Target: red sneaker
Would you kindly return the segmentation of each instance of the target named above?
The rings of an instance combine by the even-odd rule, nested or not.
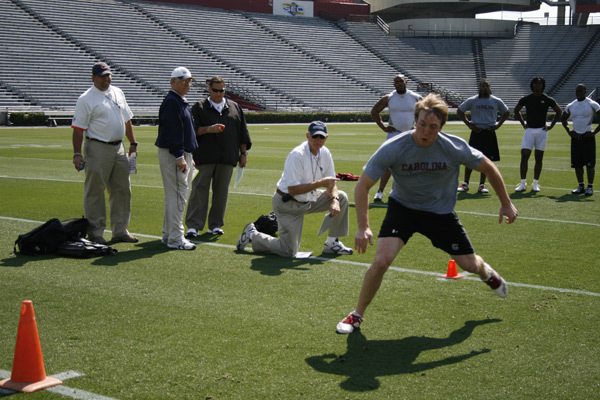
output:
[[[492,268],[488,266],[491,271],[486,280],[483,280],[498,296],[503,298],[507,297],[508,293],[508,289],[506,281]]]
[[[363,318],[353,312],[351,312],[348,316],[338,323],[336,327],[336,332],[339,334],[347,334],[352,333],[355,329],[359,329],[360,325],[363,321]]]

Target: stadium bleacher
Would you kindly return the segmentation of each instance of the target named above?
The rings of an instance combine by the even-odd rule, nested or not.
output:
[[[591,38],[598,27],[586,28],[570,26],[548,26],[522,25],[514,39],[482,39],[483,50],[487,77],[491,81],[494,94],[502,98],[511,109],[515,107],[520,97],[530,92],[529,84],[533,76],[543,76],[546,81],[547,92],[560,77]],[[562,106],[574,99],[574,85],[570,93],[550,93]],[[582,69],[579,79],[587,73]]]
[[[183,65],[190,68],[198,81],[188,96],[192,102],[206,95],[204,80],[214,75],[221,75],[226,79],[229,91],[251,109],[286,110],[368,111],[382,95],[393,90],[393,75],[403,72],[408,78],[408,86],[411,90],[440,92],[453,106],[476,93],[478,77],[483,73],[492,83],[493,90],[512,109],[522,95],[529,93],[529,81],[533,75],[543,75],[559,104],[565,105],[574,98],[574,88],[577,83],[585,83],[590,91],[600,86],[600,75],[596,72],[600,51],[600,27],[546,26],[520,24],[515,37],[510,39],[436,38],[398,38],[387,35],[378,25],[368,22],[340,21],[332,22],[317,18],[299,18],[213,9],[204,7],[132,0],[0,0],[0,108],[68,112],[73,110],[77,97],[91,84],[90,73],[92,64],[100,60],[109,63],[114,71],[113,82],[124,90],[134,113],[155,115],[163,97],[169,89],[168,73],[176,66]]]

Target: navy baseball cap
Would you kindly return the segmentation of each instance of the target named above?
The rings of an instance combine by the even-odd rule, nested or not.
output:
[[[92,69],[92,74],[99,77],[109,74],[112,74],[110,68],[107,64],[103,62],[95,63]]]
[[[321,135],[325,137],[328,137],[327,129],[326,124],[320,121],[313,121],[309,126],[308,131],[312,137],[316,136],[317,135]]]

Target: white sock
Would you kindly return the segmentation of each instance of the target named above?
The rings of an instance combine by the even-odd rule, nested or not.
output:
[[[328,236],[326,240],[327,243],[332,244],[336,242],[337,241],[337,237],[332,237]]]
[[[484,261],[484,266],[486,273],[487,271],[486,278],[481,280],[484,282],[486,282],[491,278],[492,274],[492,270],[490,266],[486,263]]]
[[[539,181],[537,179],[533,179],[533,184],[539,184]]]
[[[526,179],[521,179],[521,183],[526,184]]]

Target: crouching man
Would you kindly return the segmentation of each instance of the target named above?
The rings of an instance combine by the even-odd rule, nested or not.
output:
[[[279,238],[274,237],[257,231],[253,223],[246,225],[237,243],[237,250],[244,250],[247,245],[251,243],[253,251],[276,254],[282,257],[295,257],[300,245],[305,214],[329,211],[333,220],[329,229],[329,235],[324,246],[323,253],[346,255],[352,254],[354,250],[343,245],[339,238],[348,235],[348,201],[346,193],[339,191],[336,185],[337,180],[331,153],[325,145],[328,136],[326,124],[316,120],[310,124],[306,134],[307,140],[292,150],[286,160],[283,173],[277,184],[277,189],[272,199],[273,209],[278,218]]]

